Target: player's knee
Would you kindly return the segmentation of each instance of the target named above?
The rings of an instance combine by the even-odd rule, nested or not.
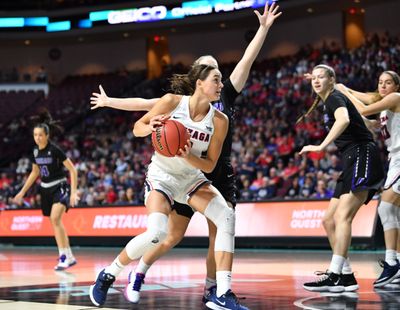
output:
[[[216,196],[212,199],[211,199],[204,213],[206,217],[212,221],[217,227],[217,231],[222,230],[230,234],[234,234],[235,228],[235,213],[233,209],[228,206],[222,196]]]
[[[330,231],[334,229],[335,225],[333,218],[323,218],[322,223],[323,226],[326,231]]]
[[[235,214],[234,210],[227,205],[224,199],[220,196],[215,196],[209,203],[205,211],[206,217],[210,219],[217,227],[217,231],[215,241],[215,251],[229,252],[232,253],[234,252],[234,244],[235,222]]]
[[[396,206],[390,203],[383,201],[382,200],[378,207],[378,212],[383,228],[384,231],[399,228],[398,209],[400,209]]]
[[[179,234],[169,233],[168,234],[165,239],[164,239],[162,243],[163,245],[164,246],[170,249],[171,249],[174,247],[182,240],[183,236],[184,235]]]
[[[154,212],[148,216],[147,230],[146,233],[147,234],[149,239],[152,244],[158,244],[164,241],[167,236],[168,228],[168,217],[164,214],[158,212]]]

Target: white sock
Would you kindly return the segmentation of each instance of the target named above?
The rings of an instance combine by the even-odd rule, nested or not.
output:
[[[119,257],[117,257],[110,265],[106,267],[104,272],[107,273],[109,273],[114,276],[117,277],[122,271],[126,266],[121,263],[119,259]]]
[[[341,274],[344,263],[346,259],[342,256],[333,254],[332,259],[330,264],[329,271],[330,271],[336,274]]]
[[[342,269],[342,274],[351,274],[353,273],[352,270],[350,263],[350,261],[348,257],[344,262]]]
[[[151,266],[152,265],[148,265],[143,261],[143,257],[141,257],[141,258],[137,266],[136,265],[135,273],[139,273],[146,274],[148,270]]]
[[[205,285],[206,289],[210,289],[211,287],[216,286],[217,282],[216,279],[211,279],[213,278],[206,277],[205,281]]]
[[[397,258],[396,254],[396,250],[387,249],[385,252],[385,260],[389,265],[393,266],[397,264],[396,259]]]
[[[67,256],[67,248],[58,248],[59,254],[59,256],[63,255],[63,254]]]
[[[216,274],[217,290],[216,294],[218,298],[219,297],[226,293],[230,288],[231,290],[231,271],[217,271]]]
[[[69,247],[67,248],[66,249],[66,255],[68,259],[74,258],[74,256],[70,247]]]

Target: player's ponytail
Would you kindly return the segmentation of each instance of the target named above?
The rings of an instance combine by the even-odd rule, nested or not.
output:
[[[319,102],[320,102],[320,98],[321,97],[317,96],[314,101],[313,103],[307,111],[306,113],[301,116],[297,119],[296,124],[300,123],[301,122],[317,107]]]
[[[37,115],[31,117],[31,121],[33,122],[34,126],[34,128],[42,128],[46,134],[47,135],[49,135],[51,131],[52,132],[57,132],[61,133],[63,132],[63,128],[60,124],[61,122],[53,119],[50,113],[46,108],[42,108]]]

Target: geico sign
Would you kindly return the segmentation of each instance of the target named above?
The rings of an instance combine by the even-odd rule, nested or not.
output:
[[[167,15],[167,8],[164,6],[156,6],[152,7],[145,7],[136,9],[119,11],[113,11],[109,13],[108,18],[108,22],[111,24],[125,23],[134,22],[144,22],[149,21],[160,20],[164,19]]]

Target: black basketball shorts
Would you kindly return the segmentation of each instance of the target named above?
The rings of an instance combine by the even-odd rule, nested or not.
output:
[[[376,192],[380,190],[384,182],[385,174],[378,147],[374,142],[370,142],[366,143],[360,143],[342,153],[342,159],[343,170],[338,179],[333,197],[338,198],[343,194],[353,192],[368,191],[368,195],[367,200],[363,203],[367,204],[372,198]]]
[[[50,216],[52,207],[52,205],[56,203],[60,203],[66,206],[66,212],[69,208],[70,190],[70,185],[66,182],[62,182],[56,185],[46,188],[40,186],[41,204],[42,214],[45,216]]]

